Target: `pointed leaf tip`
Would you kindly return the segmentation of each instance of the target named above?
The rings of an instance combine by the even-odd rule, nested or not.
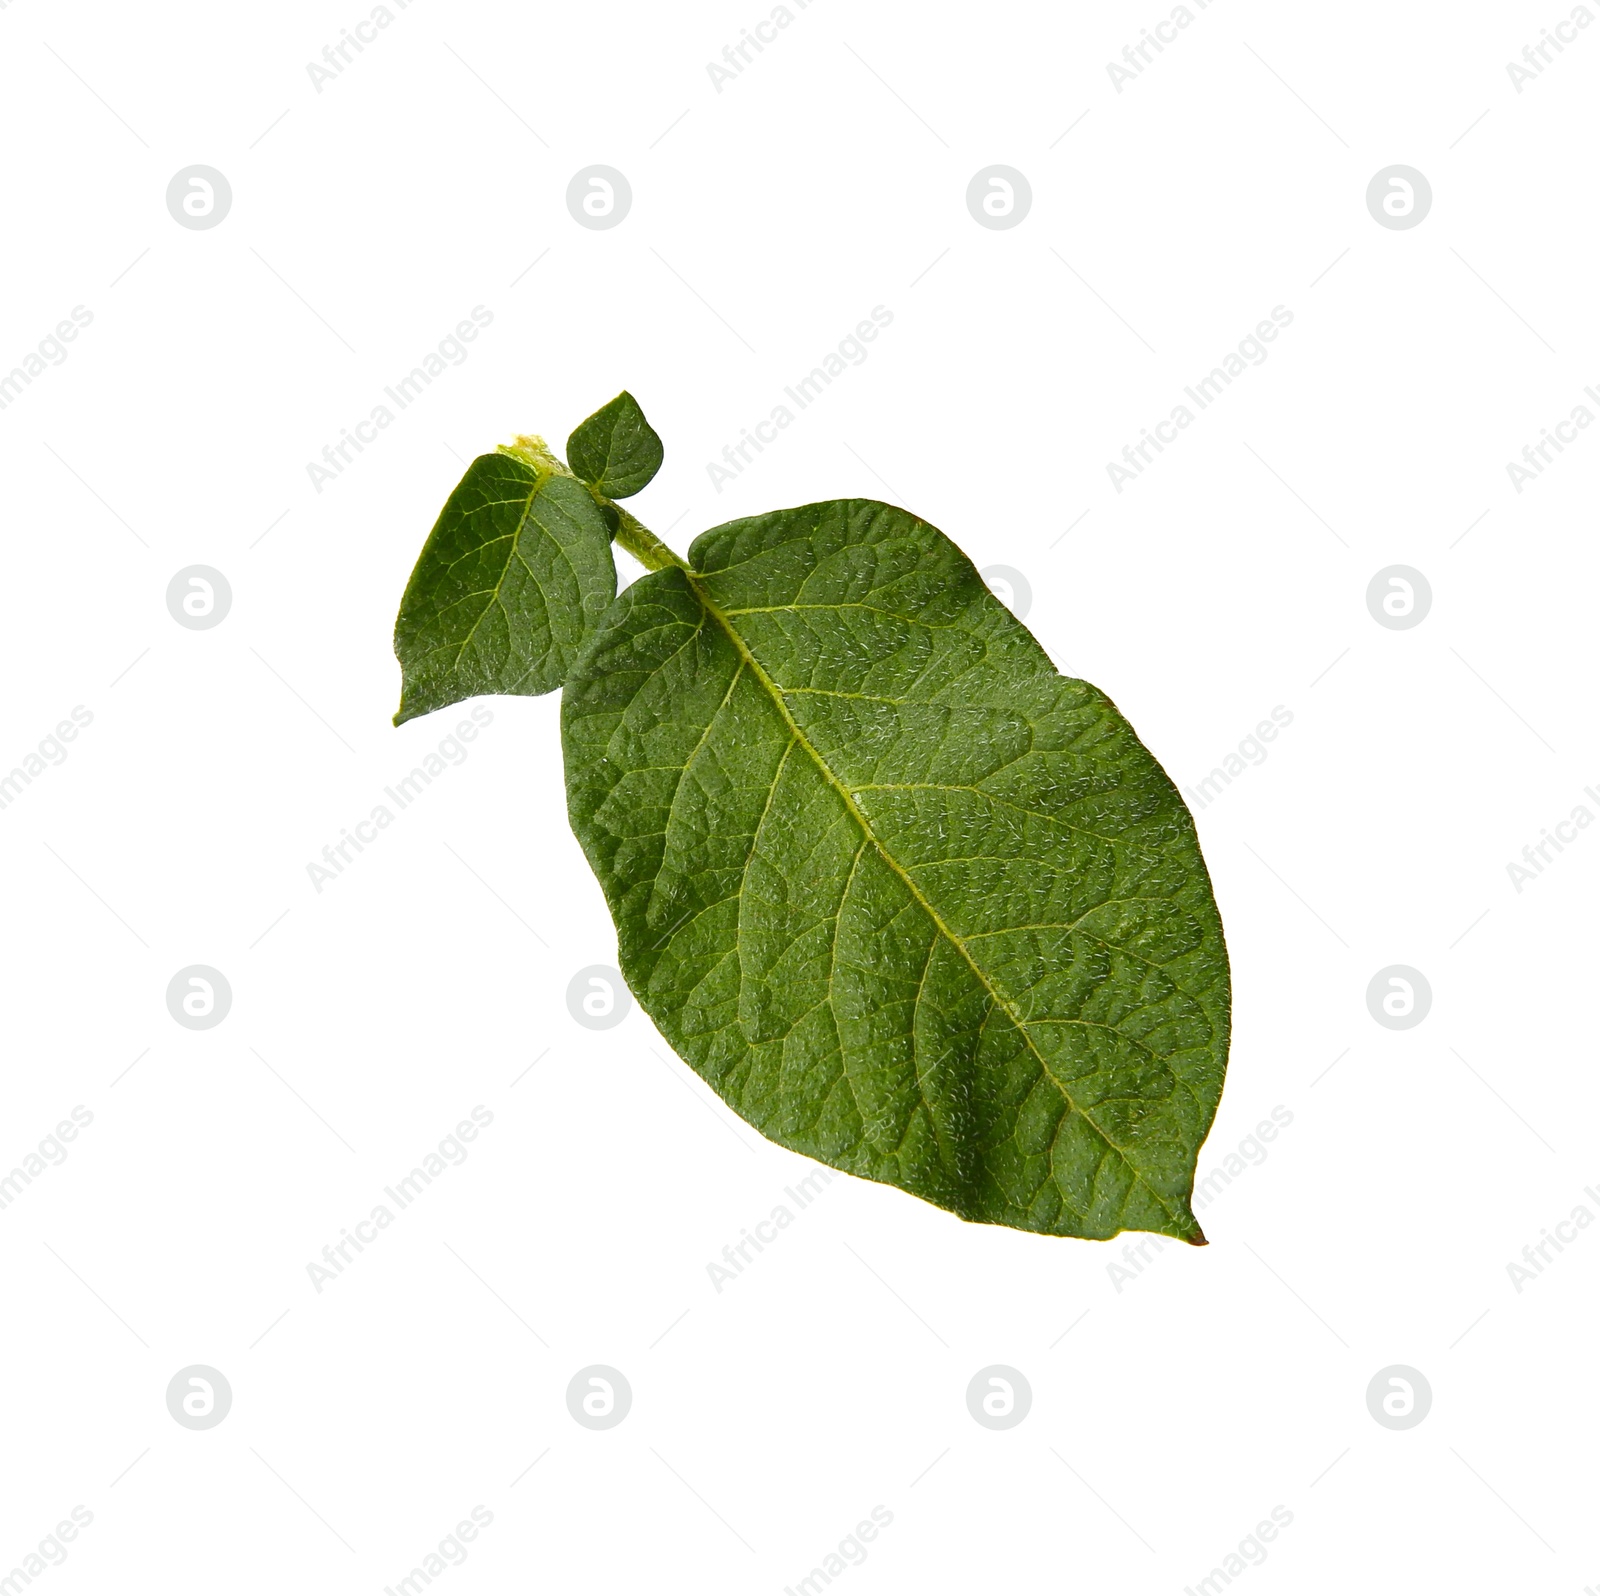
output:
[[[1229,959],[1208,873],[1183,798],[1112,701],[1087,682],[1064,677],[955,544],[919,517],[872,500],[819,503],[735,521],[700,535],[687,560],[639,577],[609,609],[566,682],[561,709],[570,819],[616,919],[620,971],[661,1034],[729,1107],[770,1140],[833,1168],[898,1187],[968,1220],[1102,1240],[1132,1229],[1205,1245],[1192,1205],[1195,1166],[1223,1089],[1230,1025]]]
[[[576,475],[610,498],[628,497],[641,491],[657,473],[664,458],[664,447],[634,397],[626,390],[580,424],[567,440],[568,465]]]
[[[561,687],[570,667],[616,590],[611,528],[603,508],[582,483],[513,452],[501,451],[475,459],[443,508],[409,581],[396,622],[394,644],[403,672],[402,700],[395,724],[480,694],[539,695]]]

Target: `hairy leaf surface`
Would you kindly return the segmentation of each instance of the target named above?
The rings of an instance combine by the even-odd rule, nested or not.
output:
[[[1090,684],[1060,676],[1034,638],[989,592],[961,550],[925,522],[883,503],[839,500],[732,522],[698,538],[688,564],[647,574],[618,597],[573,669],[563,697],[563,733],[571,823],[611,903],[624,976],[665,1037],[734,1110],[773,1141],[856,1175],[895,1185],[968,1218],[1052,1234],[1105,1238],[1129,1228],[1203,1242],[1189,1203],[1195,1163],[1222,1089],[1229,1029],[1228,957],[1192,820],[1173,785],[1112,703]]]
[[[664,459],[664,446],[631,394],[625,391],[577,427],[568,439],[568,464],[574,473],[613,499],[635,495],[653,479]]]
[[[538,695],[560,687],[589,632],[615,594],[616,580],[608,516],[582,482],[504,451],[476,458],[446,503],[414,569],[396,620],[394,646],[404,674],[398,724],[471,696],[488,693]]]

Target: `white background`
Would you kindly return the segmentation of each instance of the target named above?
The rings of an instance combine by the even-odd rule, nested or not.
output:
[[[1587,29],[1518,93],[1505,67],[1569,8],[1455,3],[1298,8],[1217,0],[1119,92],[1106,69],[1166,5],[988,5],[973,13],[817,0],[719,93],[706,69],[766,6],[413,4],[318,92],[305,69],[364,6],[9,3],[0,12],[4,371],[82,304],[94,321],[0,416],[6,551],[0,770],[19,762],[78,704],[94,721],[1,815],[6,990],[0,1173],[82,1104],[94,1123],[1,1213],[0,1577],[81,1503],[94,1522],[28,1590],[381,1592],[480,1504],[494,1516],[445,1590],[782,1592],[881,1504],[894,1521],[835,1582],[862,1593],[987,1588],[1182,1592],[1282,1503],[1294,1522],[1239,1579],[1250,1591],[1578,1591],[1600,1578],[1594,1523],[1596,1229],[1516,1291],[1505,1267],[1600,1183],[1592,998],[1598,833],[1585,831],[1518,893],[1505,868],[1600,783],[1592,701],[1597,432],[1585,432],[1519,495],[1505,467],[1598,384],[1592,155],[1600,28]],[[573,1023],[567,981],[616,954],[604,900],[566,826],[555,699],[487,701],[493,725],[320,895],[306,868],[456,724],[454,710],[396,729],[392,619],[409,569],[464,461],[521,431],[566,432],[626,385],[667,441],[666,467],[632,507],[674,545],[731,516],[846,494],[899,501],[1032,585],[1030,624],[1060,665],[1109,691],[1179,783],[1193,786],[1279,704],[1293,725],[1197,819],[1234,960],[1235,1045],[1205,1173],[1281,1104],[1293,1123],[1203,1214],[1209,1248],[1168,1247],[1114,1282],[1124,1248],[970,1226],[892,1189],[840,1178],[720,1295],[706,1269],[811,1166],[758,1138],[673,1057],[638,1010],[606,1033]],[[1121,494],[1105,469],[1278,304],[1295,319],[1255,366]],[[706,470],[877,304],[894,317],[871,351],[720,494]],[[320,1294],[306,1268],[479,1103],[494,1122],[442,1178]],[[306,468],[478,304],[494,319],[457,365],[319,493]],[[622,1425],[596,1434],[568,1417],[566,1382],[591,1363],[623,1370],[635,1397]],[[226,973],[234,1006],[216,1029],[184,1030],[166,1012],[168,979],[196,962]],[[167,1381],[193,1362],[225,1373],[234,1405],[221,1426],[190,1432],[167,1414]],[[1034,1395],[1024,1423],[996,1433],[968,1417],[966,1383],[990,1363],[1022,1370]],[[187,631],[166,610],[168,579],[196,562],[226,573],[234,604],[221,626]],[[1368,179],[1395,162],[1425,173],[1434,203],[1420,227],[1386,230],[1366,209]],[[1422,1371],[1434,1396],[1422,1425],[1392,1432],[1368,1415],[1368,1380],[1394,1363]],[[575,225],[565,186],[593,162],[627,174],[633,210],[608,232]],[[1434,1005],[1410,1031],[1373,1023],[1366,984],[1390,963],[1425,972]],[[1027,175],[1033,208],[1009,231],[975,224],[964,191],[993,162]],[[196,162],[227,175],[233,207],[210,231],[175,224],[166,184]],[[1375,623],[1366,584],[1391,563],[1426,573],[1433,609],[1409,631]]]

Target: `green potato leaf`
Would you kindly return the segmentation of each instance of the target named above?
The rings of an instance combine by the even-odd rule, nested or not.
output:
[[[929,524],[888,504],[851,499],[737,520],[701,535],[685,563],[625,516],[618,538],[653,568],[614,601],[567,678],[561,715],[570,821],[611,905],[624,977],[664,1037],[734,1110],[771,1140],[841,1170],[903,1189],[966,1218],[1055,1235],[1106,1238],[1131,1228],[1204,1243],[1190,1204],[1195,1164],[1222,1091],[1229,1032],[1229,971],[1223,933],[1191,817],[1173,784],[1103,692],[1057,672],[1035,638],[990,593],[962,551]]]
[[[510,448],[475,459],[441,511],[406,588],[395,627],[394,648],[404,676],[397,724],[480,693],[541,695],[561,686],[575,657],[617,589],[611,539],[617,516],[552,458],[537,438],[523,438]]]
[[[568,462],[572,472],[613,500],[637,494],[654,478],[664,459],[664,446],[631,394],[625,391],[578,426],[567,440]]]
[[[395,633],[405,683],[397,723],[480,692],[542,693],[560,685],[569,818],[612,908],[623,975],[662,1034],[735,1111],[772,1140],[836,1168],[901,1188],[965,1218],[1054,1235],[1106,1238],[1133,1228],[1204,1243],[1191,1204],[1195,1164],[1222,1091],[1229,1039],[1229,968],[1223,933],[1192,819],[1173,785],[1111,701],[1089,683],[1064,677],[948,538],[908,512],[873,501],[833,501],[741,520],[702,534],[683,561],[611,499],[639,491],[661,464],[662,443],[626,392],[573,432],[570,471],[533,436],[475,461],[443,510],[407,587]],[[613,535],[649,572],[616,598]]]

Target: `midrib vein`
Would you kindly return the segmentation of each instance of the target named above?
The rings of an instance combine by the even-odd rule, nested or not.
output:
[[[1103,1142],[1122,1159],[1138,1183],[1146,1189],[1175,1225],[1182,1222],[1163,1196],[1146,1179],[1127,1150],[1115,1143],[1087,1110],[1078,1105],[1062,1081],[1054,1074],[1031,1034],[1028,1025],[1008,998],[1000,992],[957,934],[950,927],[914,881],[878,837],[845,784],[841,782],[790,713],[782,693],[729,620],[705,592],[694,571],[681,563],[679,567],[705,611],[717,622],[757,680],[761,682],[798,745],[804,748],[872,845],[944,937],[959,952],[987,994],[1011,1022],[1036,1059],[1043,1075],[1054,1084],[1073,1113],[1078,1114]]]
[[[458,667],[479,626],[498,600],[508,574],[518,556],[521,536],[531,516],[533,503],[543,485],[542,480],[537,480],[523,500],[515,530],[508,535],[510,544],[507,555],[492,589],[488,590],[487,598],[477,617],[473,621],[457,650],[456,663]],[[514,500],[494,501],[498,504],[517,502]],[[549,605],[546,599],[547,625],[549,620]]]

